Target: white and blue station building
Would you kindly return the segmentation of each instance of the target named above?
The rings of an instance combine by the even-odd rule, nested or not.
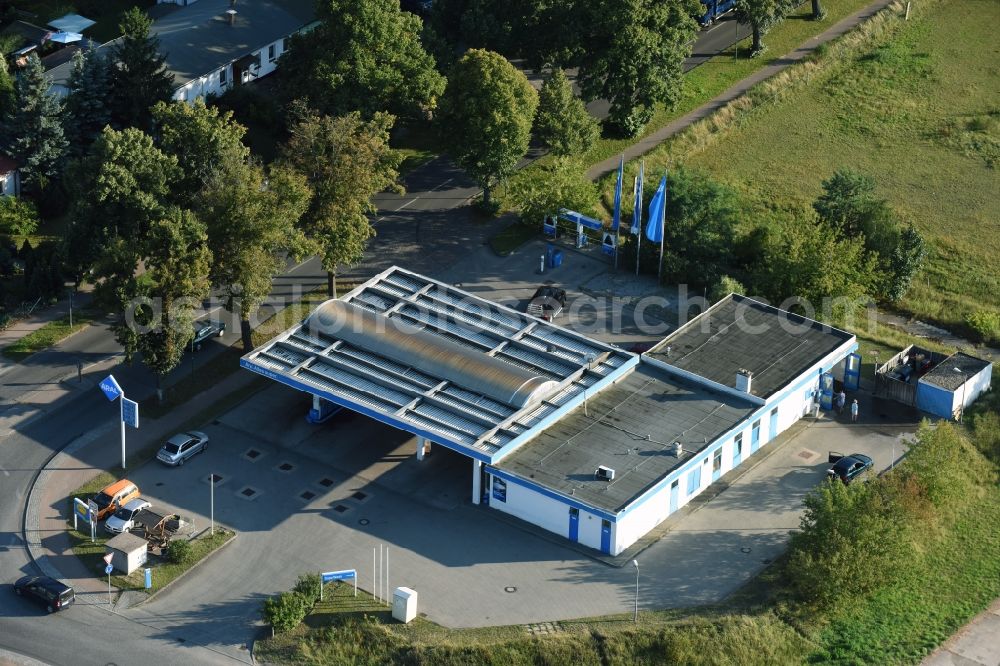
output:
[[[857,382],[859,363],[854,335],[742,296],[730,295],[684,325],[644,354],[634,354],[395,266],[373,277],[340,299],[327,301],[305,320],[241,359],[242,367],[313,396],[311,418],[318,421],[340,406],[417,436],[416,457],[421,460],[432,442],[469,458],[471,500],[610,555],[619,554],[733,468],[745,463],[820,402],[829,406],[835,374],[849,386]]]

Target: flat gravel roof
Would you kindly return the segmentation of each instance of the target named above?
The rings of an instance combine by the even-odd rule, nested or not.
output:
[[[580,406],[496,464],[497,468],[610,512],[618,512],[671,472],[697,455],[749,416],[758,405],[730,394],[715,391],[641,362],[621,379],[588,399],[586,406]],[[595,479],[595,470],[602,465],[615,469],[615,479],[611,482]],[[684,451],[679,459],[674,452],[674,442],[681,442]]]
[[[798,377],[808,368],[853,338],[852,334],[734,293],[714,305],[701,315],[684,325],[649,351],[647,355],[725,386],[734,387],[736,372],[740,369],[747,369],[753,374],[751,394],[765,399]]]
[[[920,381],[953,391],[961,387],[966,382],[990,365],[989,362],[961,352],[957,352],[940,363],[933,369],[922,377]]]

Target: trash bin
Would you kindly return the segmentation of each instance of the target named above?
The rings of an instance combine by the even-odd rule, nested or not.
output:
[[[552,268],[557,268],[561,266],[563,262],[563,250],[554,250],[551,255],[550,266]]]

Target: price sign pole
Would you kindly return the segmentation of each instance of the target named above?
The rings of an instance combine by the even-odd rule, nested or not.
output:
[[[120,432],[121,454],[121,465],[123,472],[126,468],[125,441],[125,429],[126,423],[134,428],[139,428],[138,403],[126,398],[123,390],[112,375],[108,375],[105,379],[100,382],[99,387],[109,401],[120,400]]]

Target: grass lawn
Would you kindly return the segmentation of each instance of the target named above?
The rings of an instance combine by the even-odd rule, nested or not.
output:
[[[47,323],[35,331],[25,336],[2,350],[4,356],[16,361],[20,361],[35,353],[51,346],[88,326],[93,320],[93,315],[86,312],[74,312],[73,323],[70,327],[69,316]]]
[[[152,568],[152,586],[149,593],[154,593],[165,587],[196,565],[235,536],[234,532],[217,527],[214,534],[204,533],[199,537],[191,541],[192,553],[189,561],[182,564],[176,564],[159,555],[150,554],[145,567]],[[91,543],[89,534],[68,530],[73,543],[73,551],[89,570],[93,571],[96,577],[106,580],[103,570],[105,565],[102,559],[106,553],[105,544],[109,537],[102,526],[98,526],[96,542]],[[122,590],[145,590],[143,567],[129,575],[111,574],[111,584]]]
[[[811,201],[820,193],[820,182],[841,166],[855,168],[876,177],[880,192],[905,220],[912,221],[930,241],[931,255],[900,307],[916,316],[956,327],[967,313],[985,306],[1000,309],[1000,184],[995,167],[1000,155],[1000,71],[994,66],[999,51],[992,26],[1000,19],[1000,5],[990,0],[944,0],[916,13],[895,40],[823,73],[798,92],[759,109],[706,148],[686,158],[686,165],[699,167],[765,201]]]

